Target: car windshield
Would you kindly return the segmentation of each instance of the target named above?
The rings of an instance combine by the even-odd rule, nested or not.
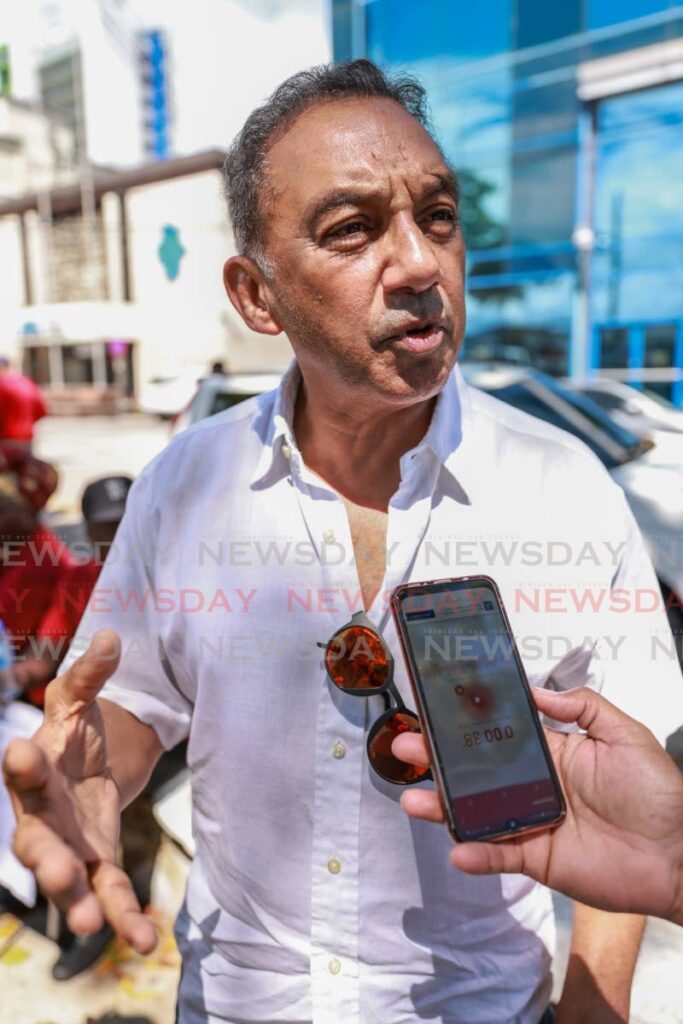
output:
[[[219,413],[254,396],[254,394],[246,393],[241,393],[217,392],[213,398],[209,414],[211,416]]]
[[[568,391],[558,386],[550,379],[532,377],[527,380],[493,390],[492,394],[513,406],[569,432],[580,438],[600,459],[607,468],[613,468],[631,460],[650,447],[629,431],[621,427],[586,396]]]
[[[602,408],[609,411],[623,411],[627,404],[626,400],[621,395],[617,395],[611,392],[607,392],[597,389],[583,388],[582,393],[586,394],[591,400],[595,402]]]

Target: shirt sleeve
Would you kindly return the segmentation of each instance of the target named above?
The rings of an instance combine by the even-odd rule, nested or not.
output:
[[[593,687],[629,715],[647,726],[662,743],[683,724],[683,681],[676,642],[672,634],[658,581],[639,528],[622,491],[615,485],[617,503],[614,518],[614,538],[620,538],[619,552],[604,607],[583,647],[574,651],[554,668],[548,683],[559,691],[584,684]]]
[[[87,647],[93,635],[102,628],[114,629],[121,639],[122,655],[118,668],[102,689],[101,696],[120,705],[155,730],[163,747],[169,749],[188,736],[192,710],[192,699],[182,688],[167,651],[167,641],[163,634],[162,617],[155,607],[154,514],[150,506],[151,466],[129,491],[125,514],[112,547],[60,671],[67,670]]]

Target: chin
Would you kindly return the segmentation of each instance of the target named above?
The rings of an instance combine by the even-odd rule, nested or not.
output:
[[[392,380],[389,386],[404,398],[410,396],[415,400],[423,400],[433,397],[442,390],[457,360],[459,348],[448,348],[442,346],[428,357],[416,360],[409,356],[405,359],[397,359],[393,369]]]

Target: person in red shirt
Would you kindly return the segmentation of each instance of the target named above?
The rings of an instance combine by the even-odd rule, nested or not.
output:
[[[73,637],[95,585],[124,513],[127,496],[133,481],[128,476],[110,476],[93,481],[84,490],[81,501],[81,507],[88,540],[94,553],[87,562],[75,562],[65,567],[65,571],[60,580],[56,598],[41,625],[40,635],[44,637],[66,636],[68,644]]]
[[[57,486],[58,476],[54,467],[34,457],[19,442],[0,442],[0,616],[11,639],[16,660],[14,671],[16,683],[30,702],[41,706],[45,686],[53,676],[67,648],[70,637],[64,624],[55,617],[55,604],[60,587],[76,561],[59,538],[39,523],[37,516]]]
[[[47,414],[47,408],[40,388],[24,374],[12,371],[9,361],[5,356],[0,356],[0,441],[5,440],[15,441],[30,449],[33,439],[35,423]]]

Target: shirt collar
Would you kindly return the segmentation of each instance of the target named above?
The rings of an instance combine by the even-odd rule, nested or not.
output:
[[[295,358],[284,373],[275,396],[274,406],[263,410],[264,421],[258,425],[263,441],[263,448],[251,480],[252,485],[265,486],[273,481],[278,472],[288,472],[291,465],[300,466],[302,460],[294,438],[293,425],[295,401],[302,376]],[[457,364],[438,396],[429,429],[417,446],[401,457],[401,475],[407,474],[409,464],[431,455],[441,464],[450,469],[454,454],[462,447],[463,411],[467,406],[467,387]]]
[[[266,485],[271,482],[278,467],[283,471],[291,460],[300,461],[300,454],[296,446],[293,430],[294,408],[301,377],[296,359],[292,359],[281,379],[272,409],[267,407],[262,411],[263,421],[256,424],[256,429],[261,433],[263,447],[251,480],[251,485]]]

